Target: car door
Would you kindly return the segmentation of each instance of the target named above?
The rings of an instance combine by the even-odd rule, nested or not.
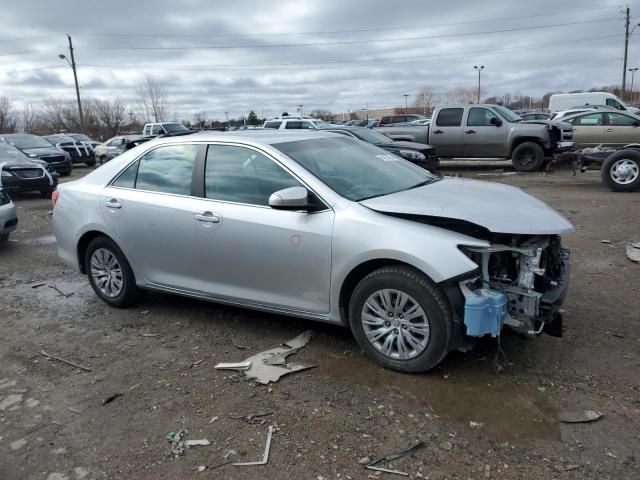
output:
[[[640,120],[622,113],[612,112],[608,112],[606,115],[607,123],[606,121],[605,132],[606,143],[613,146],[622,146],[633,143],[640,143]]]
[[[466,122],[466,127],[462,136],[463,140],[465,157],[504,157],[506,150],[506,141],[508,134],[508,125],[501,121],[496,114],[489,109],[482,107],[470,107]]]
[[[605,137],[604,114],[599,112],[577,116],[568,121],[573,124],[573,140],[578,148],[592,147],[602,144],[606,144],[607,138]]]
[[[438,156],[447,157],[464,156],[464,148],[462,138],[462,119],[465,108],[444,108],[439,111],[434,123],[430,127],[429,142],[436,150]]]
[[[303,312],[325,313],[329,311],[332,233],[334,214],[329,207],[314,212],[279,210],[268,207],[268,198],[272,193],[285,188],[301,185],[300,181],[270,157],[256,149],[238,145],[211,144],[208,148],[204,173],[204,190],[206,198],[199,201],[196,212],[209,220],[196,225],[196,252],[198,260],[196,270],[204,291],[234,302]]]
[[[193,277],[193,272],[196,261],[195,250],[195,227],[198,222],[194,217],[194,200],[192,196],[192,172],[200,151],[202,159],[205,147],[194,144],[161,145],[146,153],[127,168],[108,186],[104,189],[100,197],[100,207],[105,221],[114,233],[116,240],[133,267],[139,282],[180,289],[196,287],[196,282]]]

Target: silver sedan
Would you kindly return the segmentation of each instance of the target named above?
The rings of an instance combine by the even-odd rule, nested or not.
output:
[[[60,185],[54,199],[53,221],[60,257],[86,274],[96,294],[111,307],[132,306],[142,290],[155,290],[347,326],[365,352],[386,367],[411,373],[434,368],[452,349],[466,349],[475,338],[499,335],[505,326],[527,335],[561,332],[560,308],[568,288],[569,252],[561,246],[560,235],[573,230],[568,221],[541,202],[516,188],[487,182],[438,177],[372,145],[331,133],[307,132],[256,131],[227,133],[200,133],[154,140],[130,150],[79,180]]]

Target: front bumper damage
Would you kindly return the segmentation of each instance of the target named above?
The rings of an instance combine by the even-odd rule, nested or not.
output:
[[[478,337],[488,335],[497,337],[505,326],[527,336],[537,335],[543,332],[556,336],[561,336],[563,328],[560,308],[567,294],[570,275],[570,250],[561,247],[559,237],[535,237],[517,245],[492,244],[489,248],[465,248],[465,252],[480,265],[480,275],[458,282],[464,306],[461,312],[466,337]]]

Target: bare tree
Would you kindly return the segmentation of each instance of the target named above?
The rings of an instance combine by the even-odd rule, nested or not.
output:
[[[164,89],[153,77],[146,75],[144,81],[141,82],[138,87],[138,94],[140,103],[145,116],[145,120],[159,122],[165,121],[167,116],[167,106],[166,93]]]
[[[96,116],[101,128],[101,133],[105,133],[109,136],[114,136],[118,134],[121,126],[123,125],[125,118],[125,106],[117,97],[112,101],[108,99],[102,100],[95,100],[92,102],[95,107]]]
[[[423,114],[431,113],[435,106],[436,96],[431,86],[425,86],[420,89],[416,95],[413,104],[414,107],[423,109]]]
[[[12,103],[7,96],[0,96],[0,133],[10,133],[15,132],[16,127],[16,123],[17,123],[12,111]]]
[[[38,129],[40,121],[40,113],[37,108],[34,104],[29,103],[24,106],[22,113],[22,128],[25,133],[32,133]]]

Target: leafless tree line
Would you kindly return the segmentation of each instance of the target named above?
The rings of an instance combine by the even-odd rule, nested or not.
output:
[[[13,103],[7,96],[0,96],[0,133],[10,133],[18,131],[29,133],[42,134],[71,132],[84,133],[96,139],[105,139],[121,133],[140,133],[144,123],[166,121],[168,114],[168,104],[166,94],[162,86],[151,77],[147,76],[138,88],[136,101],[130,105],[123,102],[118,98],[110,99],[83,98],[82,105],[84,125],[81,125],[76,98],[48,98],[37,104],[25,104],[21,110],[15,108]]]

